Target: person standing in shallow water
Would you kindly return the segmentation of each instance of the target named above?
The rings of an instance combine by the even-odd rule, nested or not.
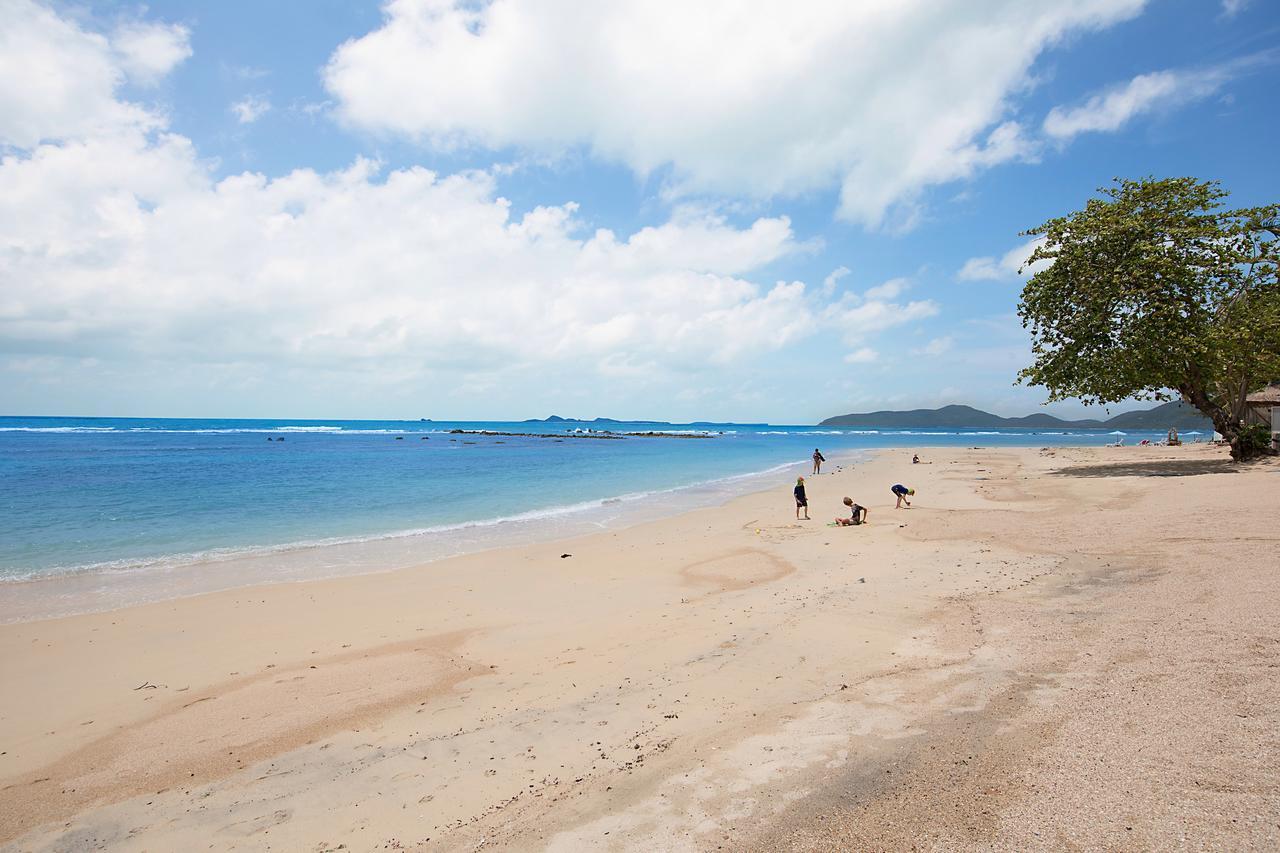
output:
[[[822,462],[826,461],[824,456],[823,456],[818,448],[815,448],[812,458],[813,460],[813,469],[812,474],[816,475],[820,473],[820,469]]]
[[[804,513],[804,521],[809,519],[808,507],[804,479],[803,477],[798,477],[793,491],[796,503],[796,517],[798,521],[801,517],[801,510],[803,507]]]

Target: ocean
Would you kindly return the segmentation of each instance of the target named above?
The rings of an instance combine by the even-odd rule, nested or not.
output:
[[[787,514],[794,475],[808,472],[809,456],[819,446],[832,464],[856,462],[859,453],[882,447],[1101,445],[1117,437],[1104,431],[851,429],[798,426],[553,422],[487,422],[135,419],[0,417],[0,621],[120,605],[257,583],[349,574],[405,566],[499,545],[554,539],[715,505],[746,491],[777,486],[781,513]],[[602,428],[617,433],[657,432],[661,435],[600,438]],[[1163,434],[1132,432],[1128,443]],[[892,484],[867,484],[870,496]]]

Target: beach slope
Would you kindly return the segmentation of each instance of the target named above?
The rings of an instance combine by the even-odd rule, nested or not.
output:
[[[1239,469],[1216,447],[1173,448],[921,451],[924,466],[897,450],[807,481],[813,521],[794,521],[789,482],[718,508],[561,542],[497,550],[379,575],[241,589],[102,613],[0,626],[0,843],[7,849],[478,849],[873,849],[915,847],[1280,847],[1280,617],[1274,520],[1280,508],[1280,468],[1270,463]],[[828,527],[846,494],[872,510],[866,527]],[[918,489],[914,508],[895,511],[888,486],[900,481]]]

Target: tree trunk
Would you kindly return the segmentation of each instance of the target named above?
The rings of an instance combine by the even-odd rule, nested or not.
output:
[[[1258,450],[1245,442],[1241,422],[1221,406],[1214,402],[1204,387],[1188,384],[1177,387],[1183,398],[1211,420],[1215,429],[1230,445],[1231,458],[1237,462],[1243,462],[1260,455]]]

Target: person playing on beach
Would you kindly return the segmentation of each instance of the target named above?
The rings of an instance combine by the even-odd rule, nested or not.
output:
[[[824,456],[823,456],[818,448],[815,448],[812,458],[813,458],[813,469],[812,473],[816,475],[820,473],[821,462],[826,461]]]
[[[896,484],[891,487],[891,491],[897,498],[895,509],[902,508],[905,503],[906,508],[910,508],[911,504],[907,497],[914,496],[915,492],[914,488],[908,488],[901,484]]]
[[[796,504],[796,519],[800,520],[800,514],[802,507],[804,510],[804,519],[808,521],[809,517],[806,491],[803,477],[799,477],[794,488],[794,493]]]
[[[918,464],[920,463],[920,459],[918,455],[919,454],[913,454],[912,464]]]
[[[851,509],[851,518],[836,517],[835,522],[842,526],[851,526],[865,524],[868,512],[867,508],[856,503],[849,497],[844,497],[843,504]]]

